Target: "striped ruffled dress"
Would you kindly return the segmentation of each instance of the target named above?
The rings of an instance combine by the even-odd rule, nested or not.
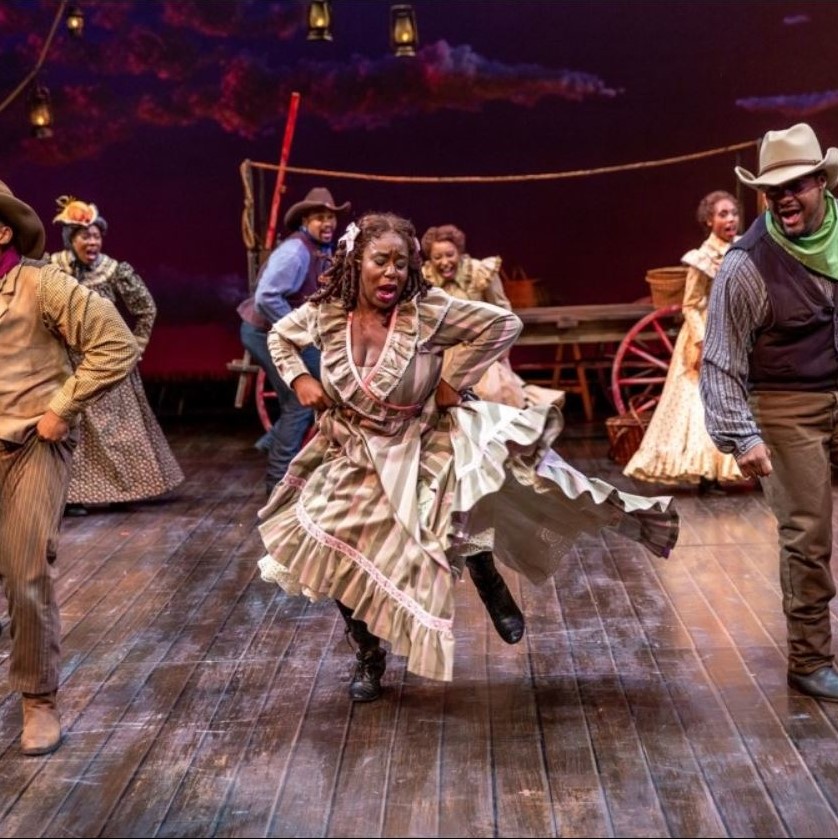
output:
[[[454,655],[454,585],[462,571],[465,556],[490,548],[497,559],[538,584],[551,575],[579,535],[612,528],[665,557],[675,544],[679,520],[670,498],[648,498],[619,492],[607,483],[580,474],[550,449],[562,426],[561,412],[553,405],[523,409],[477,400],[443,412],[435,406],[434,392],[441,377],[458,390],[470,387],[514,342],[521,328],[516,315],[490,304],[455,299],[436,289],[422,299],[403,303],[394,311],[386,343],[374,368],[360,371],[351,360],[351,317],[338,302],[302,306],[274,325],[269,341],[273,357],[288,384],[305,370],[298,350],[312,343],[321,348],[321,381],[335,405],[320,416],[318,432],[296,458],[260,515],[260,531],[268,554],[259,563],[263,579],[277,583],[290,593],[339,599],[378,636],[390,642],[392,652],[407,657],[407,670],[425,677],[451,680]]]

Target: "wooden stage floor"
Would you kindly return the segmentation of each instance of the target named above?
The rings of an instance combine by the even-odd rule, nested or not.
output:
[[[0,640],[0,835],[66,837],[236,836],[385,837],[657,837],[838,836],[838,707],[793,694],[785,685],[785,634],[776,569],[775,527],[759,491],[712,496],[678,492],[684,535],[670,560],[655,559],[616,535],[585,539],[567,558],[553,580],[539,588],[511,580],[529,621],[524,641],[511,648],[496,637],[469,581],[458,588],[456,681],[446,685],[406,675],[400,660],[390,658],[382,700],[354,707],[345,696],[353,659],[334,605],[290,598],[258,578],[255,563],[261,554],[255,519],[262,497],[264,457],[251,447],[258,429],[235,421],[227,426],[180,422],[166,428],[188,480],[175,499],[64,520],[58,569],[64,631],[61,700],[66,737],[59,751],[42,759],[19,756],[20,708],[7,686],[9,642],[7,626]],[[631,487],[605,455],[603,436],[575,432],[563,437],[562,451],[579,469]]]

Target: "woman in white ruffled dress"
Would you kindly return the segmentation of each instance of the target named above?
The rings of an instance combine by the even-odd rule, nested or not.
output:
[[[624,474],[637,480],[667,485],[682,484],[698,485],[704,491],[744,479],[732,455],[721,453],[714,445],[705,428],[703,407],[699,392],[699,373],[708,302],[713,280],[725,254],[737,236],[740,226],[740,208],[736,198],[726,191],[714,191],[705,196],[698,205],[697,218],[702,229],[709,234],[701,245],[685,254],[680,261],[688,267],[682,307],[684,322],[678,335],[661,397],[639,447],[624,469]]]
[[[428,678],[451,680],[454,657],[454,586],[469,557],[490,549],[498,560],[538,584],[548,578],[579,535],[610,528],[648,547],[655,555],[666,556],[677,540],[678,518],[670,498],[648,498],[619,492],[604,482],[581,475],[550,449],[563,424],[560,412],[554,405],[522,409],[480,400],[462,402],[461,392],[473,386],[493,362],[507,354],[522,326],[515,314],[490,304],[458,299],[430,286],[422,277],[419,245],[411,222],[389,214],[368,214],[347,229],[318,293],[273,326],[268,339],[273,360],[302,403],[320,411],[317,432],[300,452],[260,513],[260,531],[268,554],[259,563],[263,579],[280,584],[288,593],[335,599],[359,648],[349,694],[353,701],[370,701],[379,697],[386,656],[380,640],[389,642],[392,653],[405,656],[408,671]],[[321,349],[321,381],[308,374],[299,352],[312,343]]]

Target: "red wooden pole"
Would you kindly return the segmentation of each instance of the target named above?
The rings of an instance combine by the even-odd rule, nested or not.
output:
[[[299,92],[292,92],[290,102],[281,152],[278,173],[272,200],[271,208],[265,242],[265,249],[272,250],[275,241],[277,222],[280,199],[283,188],[286,168],[294,132],[300,97]]]

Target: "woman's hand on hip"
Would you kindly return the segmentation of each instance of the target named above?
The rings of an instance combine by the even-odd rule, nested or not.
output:
[[[321,384],[317,379],[309,374],[303,374],[292,381],[292,387],[301,405],[308,408],[312,408],[316,410],[324,410],[333,406],[333,401],[326,393]]]
[[[444,380],[441,379],[435,391],[435,400],[438,408],[443,409],[458,406],[461,402],[461,397],[460,393]]]

